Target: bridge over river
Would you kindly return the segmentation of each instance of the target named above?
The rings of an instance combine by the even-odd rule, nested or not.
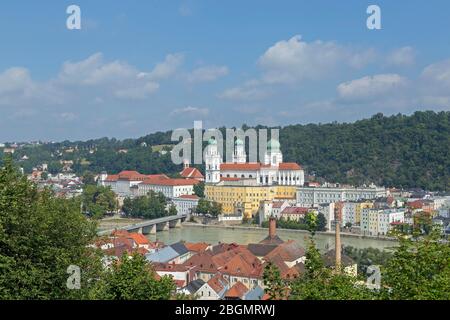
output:
[[[171,228],[177,228],[181,227],[181,223],[185,221],[187,216],[185,215],[172,215],[174,216],[169,216],[146,221],[139,223],[113,229],[106,230],[98,232],[98,235],[101,236],[110,235],[113,231],[118,230],[125,230],[131,232],[137,232],[145,235],[150,234],[156,234],[157,231],[163,231],[168,230]]]

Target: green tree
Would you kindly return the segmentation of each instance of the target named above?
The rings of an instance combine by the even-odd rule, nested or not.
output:
[[[85,297],[89,291],[92,283],[89,279],[97,278],[101,270],[101,262],[97,251],[88,247],[96,236],[96,224],[87,220],[80,212],[80,202],[76,199],[63,199],[54,197],[51,191],[47,190],[38,193],[36,186],[20,175],[14,166],[11,158],[6,158],[5,167],[0,170],[0,299],[80,299]],[[67,268],[71,265],[79,266],[82,271],[81,290],[67,290],[66,283],[68,277]]]
[[[115,193],[108,187],[93,185],[86,185],[83,190],[82,199],[82,206],[83,212],[94,218],[98,219],[103,217],[107,213],[114,212],[117,208],[117,201]]]
[[[97,184],[95,180],[95,175],[90,171],[85,171],[82,176],[82,181],[86,187],[86,185],[95,185]]]
[[[171,205],[170,206],[168,211],[168,215],[170,216],[177,215],[178,213],[178,212],[175,205],[173,204]]]
[[[219,203],[215,201],[213,201],[210,206],[210,208],[209,212],[213,217],[217,217],[218,215],[222,213],[222,204]]]
[[[351,300],[374,299],[375,295],[364,286],[358,283],[357,279],[344,273],[338,273],[331,269],[324,266],[319,250],[317,249],[313,240],[311,238],[306,255],[305,268],[305,273],[296,279],[291,286],[291,290],[290,299],[297,300]]]
[[[388,299],[402,299],[423,300],[421,299],[433,300],[437,299],[446,300],[450,300],[450,247],[448,243],[440,241],[440,237],[439,232],[433,230],[431,234],[417,239],[411,239],[403,237],[399,238],[400,244],[393,256],[381,270],[382,274],[382,282],[384,289],[384,297]]]
[[[266,265],[264,269],[263,276],[263,282],[265,287],[265,291],[269,296],[271,300],[276,300],[285,299],[287,292],[286,290],[287,288],[281,276],[280,271],[276,265],[269,261]]]
[[[196,213],[201,214],[207,214],[209,213],[211,208],[211,202],[205,199],[199,199],[196,209]]]
[[[176,208],[169,207],[169,210],[167,210],[167,200],[165,196],[161,193],[157,193],[152,191],[146,196],[142,196],[131,199],[132,198],[125,198],[122,208],[123,211],[127,216],[136,218],[153,219],[158,218],[169,215],[172,213],[176,213]]]
[[[195,195],[199,196],[197,197],[203,198],[205,196],[204,193],[205,186],[204,182],[199,182],[201,183],[195,184],[193,188]]]
[[[169,300],[175,293],[176,286],[170,277],[165,276],[158,280],[155,273],[143,256],[136,254],[129,256],[125,255],[120,259],[120,263],[117,262],[113,264],[110,270],[106,270],[102,277],[96,284],[90,294],[90,299],[111,300]]]
[[[317,230],[318,226],[318,220],[317,215],[313,212],[308,212],[305,216],[304,220],[306,225],[307,225],[308,231],[309,231],[314,235]]]

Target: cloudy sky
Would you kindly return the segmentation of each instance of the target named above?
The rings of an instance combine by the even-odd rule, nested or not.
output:
[[[410,113],[417,110],[450,110],[450,1],[429,1],[278,1],[258,0],[196,1],[192,0],[170,1],[80,1],[33,1],[15,0],[0,4],[0,141],[87,139],[106,136],[119,138],[136,137],[160,130],[193,126],[193,120],[203,120],[205,128],[246,124],[281,125],[299,123],[357,120],[381,112],[385,114]],[[82,30],[68,30],[66,9],[72,3],[81,7]],[[381,30],[368,30],[366,9],[371,3],[381,7]]]

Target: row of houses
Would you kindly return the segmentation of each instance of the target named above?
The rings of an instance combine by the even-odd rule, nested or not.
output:
[[[304,249],[292,240],[284,241],[276,233],[276,219],[271,219],[268,236],[259,242],[242,245],[235,243],[219,243],[214,245],[203,242],[193,243],[181,241],[167,246],[158,242],[152,243],[144,236],[124,231],[116,232],[110,237],[97,242],[96,246],[104,250],[108,257],[106,265],[114,262],[125,252],[129,253],[136,252],[143,255],[152,266],[159,277],[167,276],[171,277],[176,285],[178,292],[186,294],[200,300],[260,300],[269,298],[264,293],[263,273],[267,264],[272,263],[280,270],[280,276],[288,282],[293,280],[305,272],[305,266],[306,254]],[[345,272],[356,277],[357,265],[348,257],[343,255],[342,261]],[[332,267],[335,262],[335,252],[329,251],[322,256],[326,266]]]

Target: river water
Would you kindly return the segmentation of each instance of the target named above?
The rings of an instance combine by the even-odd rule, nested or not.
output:
[[[189,242],[206,242],[212,244],[220,242],[230,243],[234,242],[245,245],[249,243],[257,243],[266,237],[268,233],[268,229],[219,228],[213,227],[183,225],[183,228],[177,228],[159,232],[155,235],[147,235],[151,241],[159,240],[167,244],[171,244],[183,240]],[[395,241],[356,237],[352,236],[341,236],[341,243],[345,246],[352,246],[358,248],[366,248],[371,247],[381,249],[391,248],[399,244]],[[277,235],[285,241],[291,239],[298,242],[302,247],[306,248],[309,233],[295,230],[277,230]],[[334,234],[317,234],[314,236],[317,248],[323,251],[334,248]]]

